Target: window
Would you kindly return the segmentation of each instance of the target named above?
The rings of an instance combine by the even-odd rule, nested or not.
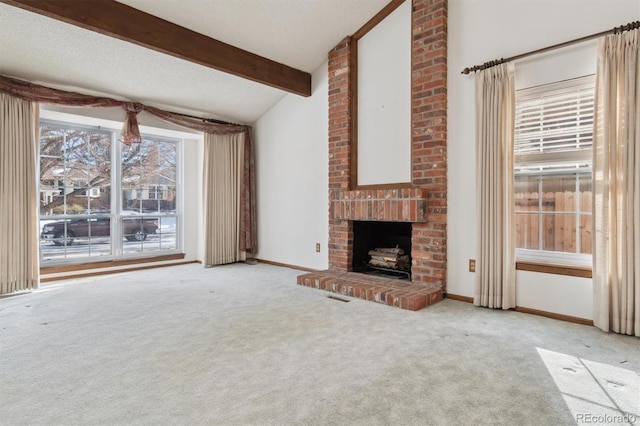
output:
[[[81,263],[90,258],[116,258],[178,250],[177,222],[178,164],[178,140],[146,135],[141,143],[124,146],[117,141],[118,131],[42,121],[40,128],[40,204],[41,258],[42,264]],[[121,193],[121,197],[111,195]]]
[[[592,222],[591,217],[592,177],[591,165],[594,97],[594,78],[590,76],[530,89],[517,91],[515,141],[515,186],[516,246],[518,260],[540,261],[579,265],[591,265]]]
[[[122,169],[121,173],[123,229],[125,239],[136,244],[126,244],[123,249],[123,253],[131,253],[177,249],[176,242],[176,204],[177,162],[177,147],[175,141],[154,137],[143,136],[142,142],[122,148]],[[158,189],[161,185],[167,187],[172,196],[163,198]],[[144,238],[148,230],[155,227],[162,232],[157,232],[157,237],[149,235],[149,242]]]

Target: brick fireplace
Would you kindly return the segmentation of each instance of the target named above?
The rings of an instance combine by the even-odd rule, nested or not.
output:
[[[447,120],[447,0],[413,0],[412,4],[411,147],[411,184],[353,187],[351,183],[353,157],[351,141],[352,109],[350,105],[351,85],[351,38],[348,37],[329,52],[329,272],[304,275],[298,278],[299,283],[368,299],[414,310],[439,300],[446,289],[447,175],[446,151]],[[353,222],[359,220],[405,222],[411,223],[411,282],[384,290],[383,281],[371,279],[372,285],[382,289],[377,296],[367,293],[366,279],[353,273]],[[418,294],[420,301],[409,301],[410,294]],[[388,279],[390,287],[394,280]],[[347,283],[352,277],[355,281]]]

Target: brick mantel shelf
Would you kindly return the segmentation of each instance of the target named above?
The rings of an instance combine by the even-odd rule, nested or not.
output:
[[[348,220],[371,221],[416,222],[425,222],[427,218],[427,200],[425,188],[370,190],[340,191],[332,191],[331,196],[330,219]]]

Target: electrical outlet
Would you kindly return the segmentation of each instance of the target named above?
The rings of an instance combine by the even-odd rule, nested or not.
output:
[[[316,247],[314,248],[316,248],[316,252],[318,252],[319,254],[320,250],[320,243],[316,243]]]
[[[470,259],[469,262],[469,272],[475,272],[476,264],[476,263],[475,259]]]

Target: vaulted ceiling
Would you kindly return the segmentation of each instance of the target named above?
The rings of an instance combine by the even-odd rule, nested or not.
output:
[[[16,77],[59,88],[135,101],[183,113],[244,123],[252,123],[288,93],[280,89],[198,64],[9,5],[0,3],[0,74]],[[195,32],[306,73],[312,73],[326,60],[328,51],[346,36],[352,34],[387,4],[388,0],[119,0],[124,4]]]

